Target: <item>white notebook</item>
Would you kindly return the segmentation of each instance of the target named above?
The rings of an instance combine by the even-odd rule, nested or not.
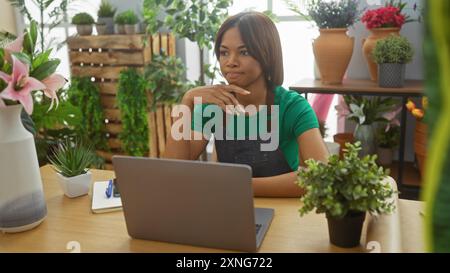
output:
[[[108,199],[105,193],[108,186],[109,181],[97,181],[99,182],[94,182],[93,186],[92,197],[92,205],[91,209],[93,213],[101,213],[115,211],[122,209],[122,205],[121,198],[112,196]]]

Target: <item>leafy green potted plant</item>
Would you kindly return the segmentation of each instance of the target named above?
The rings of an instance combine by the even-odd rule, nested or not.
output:
[[[126,18],[124,12],[117,14],[114,20],[115,26],[115,33],[118,34],[125,34],[125,24]]]
[[[91,183],[91,173],[88,168],[93,164],[96,158],[91,146],[85,146],[78,141],[72,142],[70,140],[66,140],[59,144],[57,149],[53,150],[53,154],[49,156],[49,160],[57,173],[58,180],[66,196],[72,198],[88,194]]]
[[[377,131],[375,137],[375,141],[377,145],[377,163],[383,166],[391,166],[393,159],[393,149],[399,145],[400,135],[400,126],[390,126],[389,128],[382,126]]]
[[[322,83],[331,84],[340,84],[347,69],[353,52],[354,42],[354,38],[350,38],[346,33],[349,27],[353,25],[359,16],[358,1],[354,0],[328,1],[324,0],[308,0],[306,6],[307,14],[304,14],[302,10],[294,3],[290,0],[284,0],[290,10],[298,14],[305,19],[310,21],[314,21],[319,29],[320,35],[313,43],[313,48],[314,54],[321,76]]]
[[[299,210],[301,216],[313,210],[317,213],[325,213],[327,218],[330,242],[338,247],[354,247],[360,244],[362,228],[367,212],[374,214],[391,213],[395,209],[394,202],[390,200],[395,192],[390,184],[384,181],[388,174],[388,170],[384,170],[375,163],[376,155],[359,158],[358,153],[361,148],[361,144],[357,142],[353,144],[347,143],[343,159],[336,155],[330,156],[327,164],[313,159],[306,160],[307,167],[300,170],[298,176],[298,185],[307,191],[301,199],[303,205]]]
[[[414,52],[411,43],[404,37],[392,35],[384,39],[377,41],[374,49],[372,52],[373,59],[378,65],[378,83],[380,87],[390,87],[399,88],[404,86],[405,72],[406,63],[411,62]]]
[[[114,32],[114,16],[117,10],[117,9],[112,6],[108,1],[109,0],[102,0],[99,9],[97,13],[98,17],[97,24],[100,25],[106,25],[106,32],[103,34],[113,34]],[[102,34],[98,33],[100,34],[98,35],[104,35]]]
[[[346,118],[353,121],[357,124],[354,133],[354,137],[355,141],[360,141],[362,144],[362,149],[359,156],[363,156],[376,153],[373,124],[377,122],[385,122],[388,120],[382,114],[390,110],[396,103],[396,101],[390,97],[386,98],[376,97],[367,98],[362,96],[355,96],[345,95],[342,103],[335,108],[338,110],[338,115],[348,117]]]
[[[76,25],[77,31],[79,35],[91,35],[93,30],[94,19],[93,18],[90,14],[83,12],[75,15],[72,19],[72,24]]]
[[[139,33],[139,19],[135,12],[131,10],[128,10],[122,13],[123,19],[124,29],[126,34],[130,35],[134,34]]]

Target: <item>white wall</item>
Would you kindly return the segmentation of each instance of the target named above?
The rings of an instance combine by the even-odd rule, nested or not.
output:
[[[2,31],[6,31],[15,34],[17,34],[16,21],[14,9],[11,6],[7,0],[0,0],[0,30]]]

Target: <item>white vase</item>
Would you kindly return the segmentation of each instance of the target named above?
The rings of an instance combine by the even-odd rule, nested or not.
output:
[[[0,231],[5,232],[19,232],[28,230],[37,226],[43,221],[47,214],[47,209],[44,196],[37,155],[33,135],[26,130],[22,124],[21,118],[22,104],[0,108]]]
[[[91,184],[91,172],[88,171],[87,173],[72,177],[66,177],[58,173],[57,174],[58,180],[62,189],[63,189],[64,193],[67,197],[72,198],[85,195],[88,194]]]

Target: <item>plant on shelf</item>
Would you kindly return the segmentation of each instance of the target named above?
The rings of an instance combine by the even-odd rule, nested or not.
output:
[[[396,101],[390,97],[386,98],[376,97],[368,98],[361,96],[344,95],[344,101],[337,106],[336,107],[339,116],[345,116],[350,120],[354,121],[357,125],[354,132],[355,141],[360,141],[362,144],[361,156],[375,153],[374,129],[373,124],[377,122],[386,122],[386,118],[383,117],[383,113],[390,111],[395,104],[396,106]]]
[[[91,146],[86,146],[78,140],[74,142],[70,140],[65,140],[58,144],[58,148],[54,149],[48,159],[57,173],[58,180],[65,194],[66,195],[71,198],[87,194],[91,183],[91,173],[89,172],[89,168],[95,160],[96,156]]]
[[[353,25],[356,21],[360,13],[358,6],[358,1],[354,0],[331,1],[317,0],[313,0],[307,1],[306,6],[307,14],[304,13],[295,3],[290,0],[284,0],[290,10],[298,14],[304,19],[308,21],[314,21],[319,29],[342,28],[347,28]]]
[[[359,245],[362,227],[366,212],[373,214],[391,213],[395,209],[394,202],[389,199],[393,197],[394,191],[390,184],[383,181],[390,172],[375,164],[376,155],[359,158],[358,153],[362,146],[358,141],[354,144],[347,143],[342,161],[336,154],[329,157],[328,164],[312,159],[306,160],[307,168],[300,169],[298,176],[298,185],[307,191],[301,199],[303,205],[299,210],[301,217],[314,209],[316,213],[325,213],[328,221],[330,242],[341,247],[353,247]]]
[[[318,38],[313,41],[313,49],[316,62],[320,71],[322,82],[326,84],[340,84],[346,71],[352,56],[354,44],[354,38],[350,38],[346,33],[348,28],[354,24],[358,17],[360,12],[358,9],[358,1],[354,0],[331,1],[317,0],[309,0],[306,5],[307,15],[294,3],[290,0],[284,0],[290,10],[295,12],[308,21],[314,21],[319,29],[320,34]]]
[[[72,79],[72,83],[68,91],[69,100],[70,100],[72,104],[79,108],[81,113],[81,121],[80,126],[76,128],[78,136],[83,137],[82,141],[88,143],[92,143],[93,148],[108,151],[105,119],[102,107],[101,108],[100,93],[98,87],[93,83],[89,77],[80,78],[74,77]]]
[[[89,14],[85,12],[83,12],[75,15],[72,19],[72,24],[76,25],[78,34],[81,35],[91,35],[93,30],[92,26],[95,22],[94,18]]]
[[[120,109],[122,125],[122,132],[118,135],[122,145],[122,150],[128,154],[134,156],[143,156],[147,155],[149,150],[148,143],[148,122],[147,115],[148,103],[147,98],[146,83],[143,77],[139,74],[137,70],[132,68],[121,71],[118,85],[117,100],[118,108]]]
[[[378,82],[380,87],[391,87],[398,88],[404,86],[405,70],[406,63],[411,62],[414,52],[412,45],[406,38],[399,36],[393,36],[393,35],[384,39],[378,40],[372,53],[374,62],[378,64]]]
[[[117,10],[117,9],[112,6],[108,1],[109,0],[102,0],[97,13],[98,16],[97,25],[100,25],[104,24],[105,26],[105,30],[104,34],[112,34],[114,31],[114,16]],[[100,27],[101,31],[102,30],[104,28]],[[99,32],[98,29],[97,32]]]
[[[375,135],[375,140],[377,148],[378,163],[383,166],[391,166],[393,159],[393,149],[399,145],[400,139],[400,122],[397,116],[401,111],[403,107],[398,107],[394,110],[387,112],[382,115],[386,122],[382,122],[378,128]]]
[[[124,31],[127,34],[135,34],[139,32],[138,26],[139,20],[139,19],[135,12],[131,10],[127,10],[117,15],[116,19],[116,23],[120,25],[123,25]]]
[[[146,66],[144,76],[146,84],[147,82],[146,88],[152,95],[151,109],[155,111],[157,103],[162,103],[171,104],[179,102],[188,87],[182,79],[186,69],[180,58],[172,56],[168,56],[164,54],[154,55],[151,62]]]

